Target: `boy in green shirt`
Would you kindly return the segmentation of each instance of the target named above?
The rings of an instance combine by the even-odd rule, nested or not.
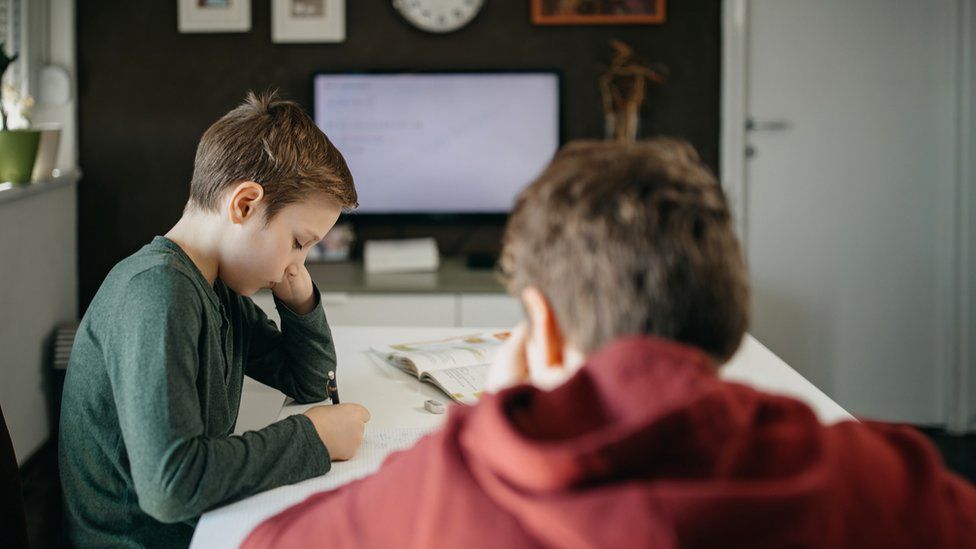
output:
[[[358,448],[369,413],[357,404],[319,406],[258,431],[233,436],[245,374],[280,390],[300,402],[320,401],[327,397],[327,377],[336,367],[335,348],[319,296],[303,263],[310,248],[332,228],[341,212],[357,205],[353,179],[341,154],[296,103],[251,93],[243,104],[214,123],[199,141],[189,200],[178,224],[117,265],[106,278],[80,324],[67,372],[62,407],[59,456],[69,538],[77,546],[187,546],[197,518],[208,509],[281,485],[326,473],[333,460],[349,459]],[[281,318],[281,331],[247,296],[270,287]]]

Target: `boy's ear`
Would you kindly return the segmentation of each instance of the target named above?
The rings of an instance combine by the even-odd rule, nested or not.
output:
[[[528,286],[521,292],[521,298],[529,320],[528,327],[528,339],[538,346],[539,357],[543,362],[542,366],[551,367],[562,367],[563,361],[564,337],[555,314],[544,293],[538,288],[534,286]]]
[[[231,222],[237,224],[241,223],[245,220],[255,215],[257,205],[263,200],[264,194],[263,186],[253,181],[245,181],[238,184],[231,192],[229,202],[229,213]]]

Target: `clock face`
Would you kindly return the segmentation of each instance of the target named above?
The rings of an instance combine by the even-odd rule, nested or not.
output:
[[[461,28],[473,20],[482,7],[485,0],[393,0],[393,5],[405,19],[419,29],[430,32],[439,33],[451,32]]]

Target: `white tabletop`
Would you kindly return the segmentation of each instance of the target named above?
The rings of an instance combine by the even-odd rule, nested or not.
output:
[[[334,327],[333,331],[338,359],[337,384],[342,402],[355,402],[366,406],[372,414],[363,448],[352,461],[334,464],[328,475],[272,490],[204,514],[198,523],[191,547],[236,547],[259,522],[315,492],[336,487],[375,470],[388,452],[407,445],[424,432],[437,428],[446,416],[428,413],[422,405],[426,399],[449,400],[435,388],[384,363],[370,348],[386,344],[441,338],[498,329],[436,328]],[[722,378],[747,384],[769,392],[791,396],[807,403],[824,423],[853,419],[851,415],[751,336],[746,336],[739,351],[721,371]],[[285,397],[267,388],[259,389],[260,398],[253,398],[254,390],[251,384],[251,398],[246,398],[242,414],[253,418],[247,428],[259,428],[275,419],[302,412],[312,405],[280,404]]]

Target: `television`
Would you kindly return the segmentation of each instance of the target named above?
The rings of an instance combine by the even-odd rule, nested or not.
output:
[[[346,158],[355,182],[360,202],[357,214],[408,215],[508,214],[519,191],[534,179],[550,161],[560,142],[560,78],[556,72],[400,72],[396,73],[319,73],[313,76],[314,120]]]

